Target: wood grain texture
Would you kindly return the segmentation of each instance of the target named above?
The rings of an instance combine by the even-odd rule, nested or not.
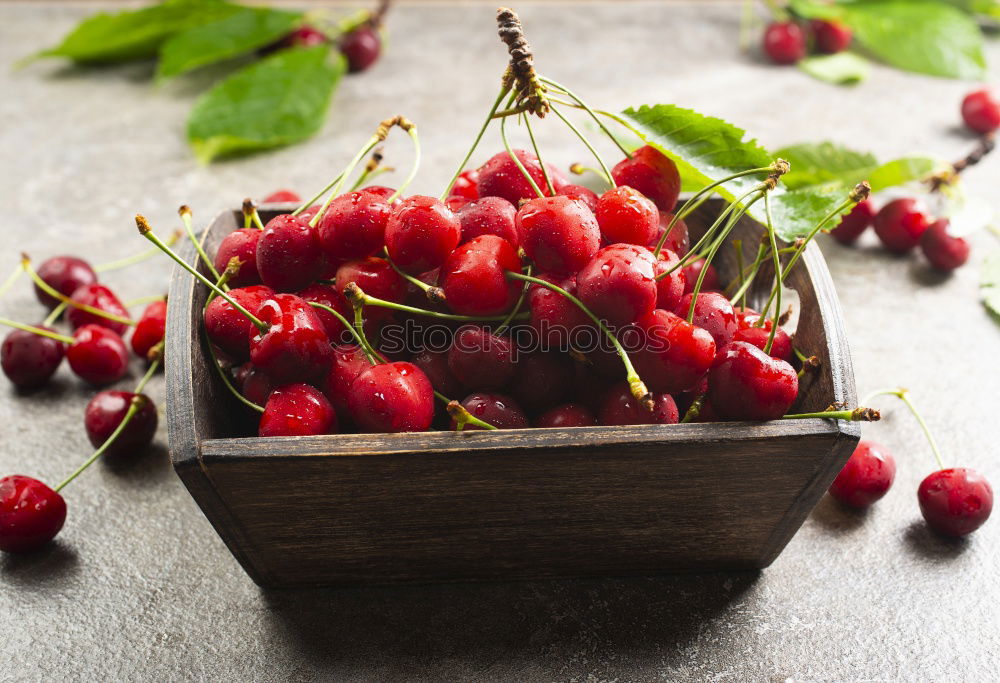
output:
[[[494,432],[335,435],[299,438],[239,438],[254,431],[245,410],[227,393],[208,363],[199,329],[205,290],[179,271],[171,284],[168,320],[168,427],[174,468],[250,577],[263,586],[288,586],[627,574],[765,567],[780,553],[849,456],[860,436],[856,425],[826,420],[529,430]],[[802,387],[794,410],[821,410],[833,402],[856,402],[852,371],[838,303],[821,254],[812,244],[787,282],[800,301],[795,346],[822,359],[822,365]],[[236,210],[221,215],[209,226],[208,253],[243,219]],[[741,240],[748,261],[759,245],[761,226],[745,218],[730,237]],[[708,201],[687,220],[695,238],[718,214],[722,202]],[[722,249],[717,264],[723,280],[735,273],[734,249]],[[751,288],[751,306],[766,298],[766,283]],[[282,209],[268,206],[262,213],[265,221]],[[193,263],[193,249],[184,254]]]

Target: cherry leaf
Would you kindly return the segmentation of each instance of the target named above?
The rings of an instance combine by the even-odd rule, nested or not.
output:
[[[848,52],[841,52],[836,54],[812,56],[800,60],[798,66],[801,70],[817,79],[839,85],[856,85],[868,77],[870,70],[869,61],[858,55]]]
[[[1000,249],[987,255],[982,265],[980,277],[980,291],[983,303],[996,322],[1000,323]]]

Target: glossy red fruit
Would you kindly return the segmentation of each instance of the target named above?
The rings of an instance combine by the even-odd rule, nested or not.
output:
[[[215,297],[204,310],[203,318],[206,334],[211,342],[230,357],[240,361],[250,359],[250,338],[253,327],[250,321],[223,298]],[[257,315],[260,305],[276,293],[271,288],[260,285],[229,290],[228,295],[252,314]]]
[[[124,377],[128,370],[129,355],[125,343],[119,335],[112,330],[96,325],[85,325],[74,332],[74,343],[68,346],[66,356],[72,371],[85,381],[98,386],[110,384]]]
[[[989,89],[981,89],[968,94],[963,100],[961,107],[961,112],[963,120],[968,127],[975,132],[982,134],[990,133],[1000,128],[1000,103]]]
[[[516,219],[517,209],[508,201],[499,197],[485,197],[480,199],[471,201],[458,210],[457,215],[461,225],[461,243],[466,243],[473,239],[482,235],[495,235],[507,241],[515,248],[520,246],[520,239],[516,225]]]
[[[763,38],[763,51],[772,61],[778,64],[793,64],[806,57],[806,35],[800,26],[793,22],[773,22],[766,27]]]
[[[524,284],[505,276],[508,271],[519,273],[521,269],[521,262],[514,247],[507,241],[494,235],[482,235],[454,249],[442,265],[439,274],[439,281],[449,308],[459,315],[485,316],[498,315],[509,311],[517,301]]]
[[[659,215],[659,224],[656,236],[652,239],[648,245],[652,249],[657,245],[661,236],[669,228],[669,232],[662,248],[670,250],[679,256],[686,254],[690,247],[688,226],[683,219],[676,220],[671,228],[670,224],[674,214],[661,211]]]
[[[326,261],[315,229],[308,225],[308,220],[301,215],[281,214],[269,220],[257,244],[256,259],[258,273],[264,284],[278,292],[289,292],[301,290],[320,277],[326,267]]]
[[[598,414],[598,422],[602,425],[670,424],[676,424],[679,419],[679,413],[674,399],[668,394],[653,394],[654,407],[652,411],[641,405],[637,399],[632,395],[627,383],[622,382],[613,386],[608,392]]]
[[[61,341],[17,329],[8,332],[0,348],[0,367],[13,384],[20,389],[34,389],[46,384],[59,367],[65,354],[65,344]],[[49,327],[38,326],[42,329],[54,331]]]
[[[521,200],[538,198],[537,194],[508,152],[502,151],[492,157],[478,169],[477,189],[480,197],[493,196],[502,197],[517,207]],[[549,194],[540,163],[535,155],[525,150],[515,149],[514,154],[522,164],[543,194]],[[568,183],[564,175],[550,164],[546,164],[546,170],[557,193]]]
[[[701,291],[714,290],[719,289],[719,280],[717,272],[714,266],[710,264],[706,266],[704,258],[699,258],[683,268],[686,280],[685,283],[685,294],[692,293],[702,270],[707,269],[701,287]]]
[[[759,314],[753,311],[749,311],[737,315],[737,330],[732,340],[750,343],[762,350],[766,347],[774,319],[767,319],[760,328],[754,325],[759,318]],[[790,362],[793,355],[793,348],[791,338],[786,331],[779,326],[774,337],[769,355]]]
[[[585,265],[597,252],[600,246],[600,230],[594,214],[582,203],[565,196],[531,199],[517,211],[516,222],[522,245],[528,257],[541,272],[564,276],[572,275]]]
[[[635,150],[630,157],[619,162],[612,170],[612,175],[617,185],[625,185],[635,189],[655,204],[660,211],[669,212],[673,210],[680,192],[681,183],[679,173],[673,161],[651,146],[644,146]]]
[[[815,19],[810,22],[810,27],[817,50],[822,53],[833,54],[844,51],[851,44],[853,33],[850,27],[838,21]]]
[[[922,481],[918,489],[918,500],[922,515],[929,526],[935,531],[943,535],[959,537],[968,535],[984,524],[990,516],[993,505],[993,493],[991,485],[980,473],[968,468],[951,468],[933,472]]]
[[[504,387],[513,375],[515,364],[515,347],[508,337],[493,334],[484,328],[473,325],[465,325],[457,330],[448,353],[448,365],[455,377],[465,386],[470,389],[498,389]]]
[[[392,197],[396,194],[396,189],[391,187],[380,185],[370,185],[360,189],[361,192],[365,192],[373,194],[387,202]],[[397,196],[394,201],[397,202],[401,199]]]
[[[331,360],[332,350],[325,328],[313,309],[305,300],[290,294],[276,294],[259,305],[257,316],[270,327],[263,334],[253,327],[250,340],[250,360],[264,371],[278,384],[288,384],[306,381],[317,381],[326,374]]]
[[[716,412],[726,420],[770,420],[777,419],[784,415],[795,401],[798,390],[798,379],[795,371],[788,362],[770,357],[754,345],[744,342],[732,342],[720,351],[709,374],[708,395]]]
[[[349,72],[354,73],[366,70],[376,62],[381,52],[381,39],[377,31],[369,26],[363,26],[346,34],[340,41],[339,48],[347,60]]]
[[[239,367],[235,372],[235,379],[242,395],[248,400],[260,406],[264,406],[268,398],[275,387],[273,382],[266,373],[249,362]]]
[[[461,225],[454,213],[438,200],[433,197],[414,195],[394,206],[385,229],[385,245],[393,262],[403,271],[415,275],[438,268],[459,243],[461,236]]]
[[[106,390],[98,393],[89,401],[84,414],[84,425],[90,443],[96,448],[104,444],[121,423],[129,409],[133,398],[138,395],[131,392]],[[147,447],[152,441],[156,433],[158,422],[156,407],[146,395],[141,395],[139,408],[115,440],[105,451],[104,456],[113,457],[134,456]]]
[[[535,428],[560,428],[594,426],[597,422],[594,413],[585,405],[574,403],[567,403],[552,408],[537,418],[534,423]]]
[[[63,526],[66,515],[66,504],[61,495],[40,481],[23,475],[13,475],[0,478],[0,551],[13,553],[28,552],[38,549],[57,535]]]
[[[167,303],[164,299],[149,303],[143,312],[133,331],[130,341],[133,351],[138,357],[146,359],[152,348],[164,340],[166,328]]]
[[[830,233],[838,242],[847,245],[853,244],[872,224],[876,213],[874,205],[870,199],[865,199],[857,204],[841,221]]]
[[[478,171],[474,169],[461,172],[455,182],[451,190],[450,196],[459,197],[472,201],[480,198],[478,187]]]
[[[712,365],[716,352],[716,346],[712,336],[708,331],[694,325],[672,313],[661,309],[657,309],[636,322],[635,327],[642,335],[642,347],[631,355],[633,363],[643,380],[651,391],[665,393],[678,393],[692,388],[702,378]]]
[[[332,405],[319,390],[307,384],[297,383],[275,388],[267,400],[258,427],[258,436],[262,437],[319,435],[337,433],[337,416]]]
[[[260,283],[260,276],[258,272],[256,259],[259,240],[263,232],[255,228],[241,228],[230,233],[222,239],[214,260],[214,266],[219,273],[224,272],[233,256],[237,258],[242,262],[236,274],[229,279],[228,284],[232,287],[243,287]]]
[[[624,185],[619,185],[600,196],[595,213],[603,240],[608,244],[625,243],[646,246],[657,234],[659,226],[659,213],[655,204],[635,189]]]
[[[523,410],[514,399],[504,394],[483,392],[478,392],[469,395],[461,401],[461,405],[473,416],[500,429],[521,429],[530,427],[529,421]],[[466,424],[463,430],[482,430],[486,428],[472,424]],[[456,423],[452,421],[451,429],[456,429]]]
[[[699,292],[695,305],[693,322],[697,326],[707,330],[712,336],[718,349],[723,347],[731,341],[736,333],[738,328],[736,315],[732,306],[726,297],[716,292]],[[677,310],[679,316],[686,319],[693,298],[691,294],[686,294],[682,299]]]
[[[558,194],[569,197],[571,199],[581,202],[587,206],[592,212],[596,212],[599,199],[596,193],[588,188],[580,185],[570,184],[562,187]]]
[[[305,25],[300,27],[287,36],[283,42],[284,45],[295,47],[310,47],[323,44],[329,41],[326,34],[311,26]],[[271,200],[274,201],[300,201],[297,199],[289,200]]]
[[[363,371],[350,386],[347,399],[350,415],[362,431],[382,433],[425,431],[430,427],[434,416],[434,397],[432,385],[424,373],[412,363],[398,361],[372,366]]]
[[[952,236],[948,233],[950,225],[949,219],[940,219],[931,224],[921,237],[920,242],[920,248],[930,264],[935,268],[942,271],[952,271],[965,264],[968,260],[970,252],[970,244],[965,238]]]
[[[874,230],[885,247],[891,251],[898,253],[905,253],[913,249],[919,242],[921,237],[931,223],[926,206],[919,200],[911,198],[902,198],[891,201],[880,209],[874,219]]]
[[[561,353],[548,353],[537,352],[524,355],[518,359],[513,376],[506,391],[526,410],[534,415],[563,402],[569,399],[573,386],[575,374],[573,362],[568,355]]]
[[[577,289],[580,300],[598,317],[616,327],[628,324],[648,314],[655,308],[658,294],[657,283],[654,278],[655,260],[647,248],[629,244],[614,244],[600,250],[577,274]]]
[[[129,318],[129,312],[114,293],[108,287],[97,283],[82,286],[73,292],[70,297],[73,303],[86,305],[123,318]],[[67,320],[74,329],[91,324],[102,326],[112,330],[122,336],[128,328],[126,324],[97,315],[71,306],[67,312]]]
[[[447,397],[457,397],[466,391],[462,384],[452,373],[448,364],[448,351],[433,351],[425,350],[413,356],[411,362],[424,372],[435,390]]]
[[[298,292],[297,296],[308,302],[315,302],[329,307],[341,314],[347,321],[352,322],[354,314],[352,306],[333,285],[316,283]],[[313,307],[315,313],[322,323],[327,335],[332,344],[351,343],[354,338],[337,317],[325,310]]]
[[[674,268],[680,262],[677,254],[671,250],[665,248],[660,251],[654,270],[654,275],[659,276],[668,271],[672,271],[657,280],[657,293],[656,308],[672,311],[679,310],[681,300],[684,296],[687,280],[684,268]]]
[[[339,262],[367,257],[379,251],[383,245],[385,231],[392,209],[380,194],[367,190],[340,195],[332,201],[317,225],[317,231],[320,243],[329,260]]]
[[[81,287],[97,283],[99,277],[87,261],[73,256],[57,256],[48,259],[41,263],[36,270],[41,279],[51,287],[65,296],[70,296]],[[34,289],[37,299],[45,306],[50,309],[55,308],[61,302],[35,285]]]
[[[261,203],[279,203],[302,202],[301,197],[294,191],[285,189],[281,189],[272,193],[263,199]],[[306,30],[310,30],[314,33],[320,33],[313,29],[309,29],[309,27],[303,27],[303,29],[299,29],[299,31]],[[323,34],[318,34],[324,38]]]
[[[840,502],[851,507],[863,508],[869,506],[883,497],[892,485],[895,476],[896,466],[893,456],[884,446],[870,441],[861,441],[843,468],[829,488],[830,495]]]
[[[322,386],[324,393],[337,411],[342,423],[349,418],[349,412],[347,400],[349,390],[355,379],[364,371],[372,366],[361,347],[355,344],[343,344],[333,347],[331,363]]]
[[[355,283],[368,295],[391,302],[400,303],[404,302],[408,294],[407,283],[384,258],[370,257],[344,263],[337,270],[335,281],[336,290],[341,294],[350,283]],[[387,317],[393,313],[388,309],[371,306],[365,309],[366,317]]]
[[[530,324],[536,334],[540,349],[544,351],[569,351],[572,346],[580,345],[588,346],[579,339],[585,335],[592,341],[596,339],[600,332],[585,313],[575,304],[561,294],[541,285],[532,284],[528,291],[527,302],[530,312]],[[564,280],[540,274],[539,278],[561,287],[570,294],[576,296],[577,290],[575,276]]]

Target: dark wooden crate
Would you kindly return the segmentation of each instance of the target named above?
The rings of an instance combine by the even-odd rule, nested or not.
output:
[[[200,324],[206,290],[178,269],[170,289],[166,362],[170,450],[175,470],[231,551],[254,581],[268,587],[639,574],[679,571],[762,568],[776,559],[852,452],[860,434],[855,424],[821,419],[789,421],[524,430],[343,435],[289,438],[237,438],[254,430],[243,408],[229,395],[209,365]],[[821,410],[833,402],[856,403],[854,380],[839,304],[821,253],[811,244],[787,284],[799,294],[796,346],[822,359],[820,369],[803,380],[795,411]],[[210,227],[205,247],[212,254],[223,236],[243,222],[240,210],[220,214]],[[731,236],[742,241],[749,262],[758,246],[762,227],[745,218]],[[694,237],[708,226],[724,205],[713,199],[687,220]],[[735,272],[733,248],[720,251],[718,266],[723,275]],[[264,221],[288,207],[275,205],[262,209]],[[751,301],[760,301],[765,285],[754,290]]]

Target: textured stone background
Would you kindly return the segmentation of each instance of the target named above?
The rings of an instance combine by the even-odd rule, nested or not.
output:
[[[0,557],[0,679],[506,680],[996,680],[1000,675],[1000,585],[997,575],[1000,522],[995,520],[965,543],[931,537],[920,521],[914,489],[934,463],[914,421],[893,405],[885,421],[865,427],[865,434],[890,446],[899,460],[899,479],[887,498],[867,514],[848,513],[826,498],[772,568],[762,574],[264,593],[246,578],[169,468],[162,434],[157,448],[129,467],[96,466],[66,491],[70,519],[58,542],[34,557]],[[83,71],[53,61],[12,72],[13,60],[55,41],[93,6],[28,3],[0,5],[0,207],[0,270],[6,273],[22,249],[39,259],[60,252],[80,253],[99,263],[145,247],[132,228],[132,214],[140,210],[165,231],[175,226],[174,207],[187,202],[202,221],[243,198],[286,186],[306,192],[323,185],[382,117],[402,112],[420,123],[426,166],[413,190],[437,193],[494,95],[505,56],[493,38],[492,5],[409,4],[391,13],[392,46],[369,75],[344,80],[321,136],[275,154],[199,168],[183,142],[183,121],[202,80],[194,77],[156,90],[146,65]],[[738,122],[769,146],[826,139],[848,142],[886,158],[918,149],[958,159],[972,143],[958,127],[958,102],[971,85],[875,69],[871,80],[856,89],[839,89],[739,53],[736,47],[738,4],[526,4],[520,9],[543,71],[611,109],[644,102],[673,101]],[[917,259],[889,258],[868,235],[858,250],[823,242],[845,309],[860,390],[907,384],[927,410],[951,462],[977,467],[1000,483],[996,454],[999,331],[977,303],[978,261],[997,241],[978,235],[973,264],[946,280],[929,274]],[[64,366],[51,388],[26,397],[0,387],[0,469],[58,481],[89,452],[80,418],[90,390],[79,385]],[[125,299],[162,291],[170,268],[158,261],[106,277]],[[968,186],[1000,208],[995,187],[1000,155],[968,172]],[[27,321],[41,316],[26,286],[5,297],[2,314]],[[562,164],[587,157],[552,123],[544,147]],[[392,162],[405,169],[411,152],[401,137],[388,147]],[[159,378],[150,393],[163,397]]]

